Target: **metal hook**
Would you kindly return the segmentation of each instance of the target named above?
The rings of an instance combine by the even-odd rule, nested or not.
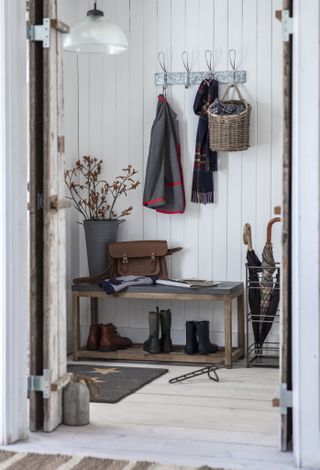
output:
[[[184,50],[181,54],[182,61],[185,68],[187,72],[190,72],[189,61],[189,56],[188,51]],[[186,55],[186,60],[185,58]]]
[[[233,71],[233,81],[232,85],[234,86],[236,82],[236,59],[237,53],[235,49],[230,49],[228,53],[229,55],[229,60],[231,67]]]
[[[234,72],[236,68],[236,59],[237,53],[235,49],[230,49],[229,52],[229,58],[230,64],[233,70]]]
[[[164,73],[167,73],[167,71],[165,63],[165,53],[162,51],[161,50],[158,54],[158,61],[160,66]]]
[[[213,63],[212,65],[213,59],[213,54],[211,50],[206,50],[205,53],[204,53],[207,66],[210,72],[213,73]],[[209,58],[208,60],[208,56],[209,54]]]
[[[185,88],[188,89],[190,86],[190,71],[189,60],[189,56],[188,51],[184,51],[181,53],[181,57],[185,70],[186,68],[187,76],[187,80],[185,84]],[[186,60],[185,58],[186,55]]]
[[[210,78],[207,80],[206,79],[204,80],[208,86],[210,85],[210,81],[214,78],[213,65],[213,54],[211,50],[206,50],[204,54],[205,56],[206,63],[210,74]]]
[[[158,61],[160,66],[164,73],[164,81],[163,90],[163,94],[166,98],[166,91],[168,84],[167,85],[168,79],[168,74],[165,63],[165,53],[162,51],[161,50],[158,54]]]

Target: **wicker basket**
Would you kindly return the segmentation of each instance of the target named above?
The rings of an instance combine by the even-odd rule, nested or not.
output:
[[[208,109],[209,131],[209,139],[210,149],[213,151],[226,152],[241,151],[249,148],[249,133],[251,106],[247,101],[243,99],[237,85],[230,85],[220,101],[226,104],[242,104],[245,106],[245,110],[236,115],[218,115],[210,112],[210,108]],[[229,91],[233,87],[235,88],[239,96],[239,100],[224,100]]]

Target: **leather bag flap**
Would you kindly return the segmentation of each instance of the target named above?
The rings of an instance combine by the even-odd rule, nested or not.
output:
[[[168,247],[166,241],[157,241],[148,240],[144,241],[118,242],[109,244],[109,253],[112,258],[117,259],[122,259],[125,255],[128,259],[133,258],[143,258],[155,256],[157,257],[166,256],[168,252]]]
[[[159,276],[161,268],[160,265],[159,258],[156,258],[154,261],[149,258],[135,258],[129,259],[127,263],[123,263],[123,259],[117,259],[116,263],[117,267],[117,271],[120,276],[132,275],[141,276]]]

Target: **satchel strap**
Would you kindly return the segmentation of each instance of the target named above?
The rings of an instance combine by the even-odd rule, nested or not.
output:
[[[78,284],[97,283],[110,277],[110,269],[112,265],[112,262],[107,268],[104,272],[103,270],[103,272],[91,277],[90,276],[84,277],[74,278],[73,281],[74,284]]]
[[[176,247],[174,248],[168,249],[167,255],[172,255],[172,254],[180,251],[184,248],[180,247]]]

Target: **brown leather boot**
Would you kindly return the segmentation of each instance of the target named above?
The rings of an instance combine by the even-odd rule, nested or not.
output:
[[[87,350],[94,351],[98,350],[99,349],[101,333],[101,324],[91,324],[89,334],[87,340]]]
[[[129,338],[121,337],[118,333],[116,327],[112,323],[104,324],[102,326],[100,344],[99,351],[111,351],[119,349],[124,349],[131,346],[133,342]]]

